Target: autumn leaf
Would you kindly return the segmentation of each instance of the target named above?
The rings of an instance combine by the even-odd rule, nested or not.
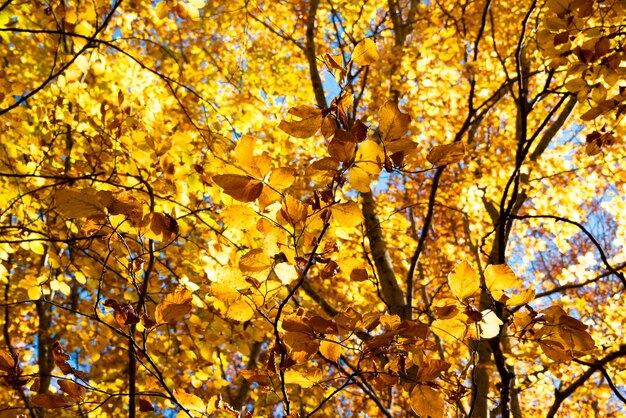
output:
[[[454,270],[448,275],[448,282],[453,294],[461,301],[477,293],[480,287],[480,278],[478,274],[468,262],[465,260],[455,266]]]
[[[205,404],[200,397],[190,393],[186,393],[185,391],[176,389],[174,392],[174,396],[177,402],[181,404],[182,407],[191,411],[197,412],[204,413],[206,409],[206,405]]]
[[[250,178],[246,176],[233,174],[225,174],[223,175],[217,175],[213,177],[213,181],[224,190],[224,192],[236,200],[243,202],[251,202],[257,199],[261,194],[263,190],[263,183],[255,179]]]
[[[84,400],[86,392],[84,387],[72,381],[68,380],[62,380],[58,380],[58,384],[62,391],[68,395],[74,402],[80,402]]]
[[[249,274],[261,272],[267,270],[272,266],[272,262],[269,256],[262,248],[257,248],[250,251],[240,258],[239,263],[239,269],[245,274]]]
[[[308,138],[314,135],[320,129],[322,122],[322,114],[321,110],[315,107],[306,105],[302,105],[291,108],[288,113],[293,116],[290,121],[282,120],[277,127],[290,135],[297,138]]]
[[[338,361],[341,355],[342,349],[341,345],[334,339],[326,339],[320,343],[320,351],[323,356],[329,360],[334,362]]]
[[[386,142],[398,139],[405,135],[408,131],[411,120],[409,115],[401,112],[395,102],[391,100],[388,100],[383,103],[378,112],[379,124],[379,131],[381,139]]]
[[[302,388],[309,388],[317,384],[322,379],[321,371],[318,369],[299,371],[292,369],[285,371],[285,384],[294,384],[299,386]]]
[[[433,147],[428,154],[427,159],[433,166],[441,166],[455,163],[461,161],[465,153],[465,146],[463,142],[454,142],[449,144],[441,145]]]
[[[379,59],[379,55],[376,49],[376,45],[374,41],[370,38],[366,38],[358,43],[354,49],[352,53],[351,61],[359,65],[363,66],[371,64]]]
[[[423,417],[442,418],[444,415],[445,402],[441,393],[429,386],[423,385],[417,385],[411,390],[410,397],[410,403],[411,407],[416,414]]]
[[[98,191],[92,188],[84,188],[79,190],[67,189],[58,189],[55,194],[56,208],[64,215],[71,218],[91,217],[96,216],[104,216],[108,207],[112,204],[114,199],[112,193],[107,191]]]
[[[33,406],[48,409],[62,408],[64,407],[71,406],[73,403],[71,399],[68,396],[50,393],[34,394],[31,399],[31,403]]]
[[[191,311],[192,307],[191,303],[193,296],[189,290],[176,290],[176,291],[165,296],[161,303],[158,304],[155,311],[155,318],[157,323],[167,323],[179,320]]]

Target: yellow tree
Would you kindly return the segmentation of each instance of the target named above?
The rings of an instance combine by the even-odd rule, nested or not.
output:
[[[195,0],[88,2],[81,1],[19,2],[7,0],[0,4],[0,48],[4,61],[0,83],[1,279],[3,284],[0,361],[3,384],[1,416],[136,416],[138,411],[181,416],[556,416],[618,416],[624,409],[623,293],[624,289],[624,152],[619,140],[624,135],[626,31],[623,2],[589,0],[437,2],[250,1],[210,2]]]

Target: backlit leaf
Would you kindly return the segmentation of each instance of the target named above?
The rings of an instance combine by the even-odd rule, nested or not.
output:
[[[442,393],[427,385],[416,385],[412,390],[410,396],[410,401],[411,407],[415,413],[422,417],[442,418],[444,415],[445,402]]]
[[[386,142],[400,138],[405,135],[408,131],[411,120],[409,115],[401,112],[395,102],[391,100],[386,100],[378,112],[379,131],[381,139]]]
[[[315,107],[306,105],[303,105],[294,107],[289,110],[289,114],[294,116],[290,121],[282,120],[277,127],[286,133],[297,138],[308,138],[314,135],[320,129],[322,122],[322,114],[321,110]]]
[[[223,175],[218,175],[213,177],[213,181],[223,189],[225,193],[232,197],[233,199],[244,202],[251,202],[257,199],[261,194],[263,190],[263,183],[255,179],[246,176],[233,174],[225,174]]]
[[[190,291],[185,289],[186,290],[176,290],[175,292],[168,294],[163,298],[162,302],[157,305],[155,312],[155,318],[158,323],[167,323],[180,320],[191,311],[193,295]]]
[[[433,147],[428,154],[427,159],[433,166],[441,166],[455,163],[461,161],[465,153],[465,147],[464,143],[459,141],[448,144],[436,146]]]
[[[68,380],[58,380],[58,384],[62,391],[66,393],[70,398],[76,402],[82,402],[85,398],[85,388],[82,386],[72,381]]]
[[[448,282],[453,293],[458,299],[462,300],[475,294],[480,290],[480,276],[466,260],[465,260],[455,266],[454,270],[448,275]]]
[[[197,412],[204,413],[206,409],[206,405],[204,403],[201,398],[194,394],[188,393],[182,390],[177,389],[174,393],[175,399],[185,408],[191,411]]]
[[[370,38],[366,38],[357,44],[353,51],[351,58],[352,62],[362,66],[369,65],[379,59],[379,55],[376,49],[376,45],[374,41]]]

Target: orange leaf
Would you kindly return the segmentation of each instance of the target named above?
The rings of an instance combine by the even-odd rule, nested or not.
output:
[[[85,397],[85,388],[82,386],[72,381],[68,380],[58,380],[58,384],[62,391],[66,393],[73,400],[77,402],[83,401]]]
[[[221,187],[224,191],[227,194],[236,200],[244,202],[251,202],[257,199],[261,195],[263,188],[263,183],[255,179],[246,176],[233,174],[225,174],[223,175],[217,175],[213,177],[213,181]]]
[[[191,311],[193,295],[190,290],[178,290],[173,293],[166,295],[162,302],[157,305],[155,313],[155,316],[157,323],[167,323],[179,320],[185,315]]]

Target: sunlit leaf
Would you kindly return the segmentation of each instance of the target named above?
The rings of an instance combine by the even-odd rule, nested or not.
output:
[[[286,133],[297,138],[308,138],[312,136],[320,129],[322,122],[322,114],[321,110],[315,107],[306,105],[303,105],[294,107],[289,110],[289,114],[294,115],[290,121],[282,120],[277,127]]]
[[[363,66],[371,64],[379,59],[379,55],[376,49],[376,45],[374,41],[370,38],[366,38],[357,44],[352,53],[351,60],[355,63]]]
[[[378,112],[379,124],[379,131],[382,141],[390,141],[400,138],[405,135],[408,131],[411,120],[409,115],[401,112],[395,102],[391,100],[387,100],[381,107]]]
[[[427,385],[417,385],[411,390],[410,399],[410,403],[411,407],[415,413],[422,417],[442,418],[444,413],[445,403],[442,393]]]
[[[162,302],[157,305],[155,312],[155,318],[158,323],[167,323],[179,320],[191,311],[192,307],[191,303],[193,296],[189,290],[176,290],[175,292],[168,294],[163,298]]]
[[[251,202],[257,199],[261,195],[263,188],[263,183],[255,179],[250,178],[246,176],[233,174],[225,174],[223,175],[218,175],[213,177],[213,181],[224,190],[224,192],[236,200],[244,202]]]
[[[463,142],[454,142],[449,144],[441,145],[433,147],[428,154],[427,159],[433,166],[440,166],[455,163],[461,161],[465,153],[465,146]]]
[[[206,405],[201,398],[194,394],[188,393],[182,390],[175,390],[174,395],[175,399],[185,408],[191,411],[199,412],[204,413],[206,409]]]
[[[475,294],[480,290],[480,276],[466,260],[465,260],[455,266],[454,270],[448,275],[448,282],[453,293],[458,299],[462,300]]]

